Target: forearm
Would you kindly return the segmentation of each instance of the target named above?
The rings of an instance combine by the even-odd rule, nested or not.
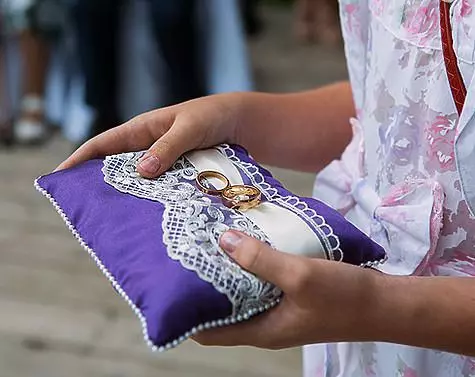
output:
[[[351,138],[351,128],[348,120],[355,115],[355,110],[350,86],[348,81],[327,86],[311,91],[292,94],[269,94],[253,93],[244,98],[246,113],[240,119],[237,129],[236,139],[259,161],[270,165],[299,170],[315,172],[319,170],[334,159],[339,157]]]
[[[375,303],[372,307],[372,313],[368,314],[372,321],[367,321],[369,327],[367,333],[372,340],[416,346],[475,356],[475,278],[429,277],[391,277],[381,276],[374,295]]]

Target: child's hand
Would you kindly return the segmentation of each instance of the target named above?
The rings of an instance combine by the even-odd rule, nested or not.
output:
[[[376,284],[375,280],[380,274],[344,263],[305,258],[276,251],[265,244],[235,231],[231,231],[224,234],[220,242],[224,250],[245,269],[281,288],[284,293],[283,301],[275,308],[247,322],[197,334],[193,339],[204,345],[232,346],[245,345],[271,349],[279,349],[323,342],[333,342],[346,339],[363,339],[370,336],[364,323],[371,323],[371,318],[368,314],[371,309],[373,288]]]
[[[246,93],[236,93],[211,96],[197,99],[173,106],[152,111],[138,116],[122,125],[107,131],[90,140],[83,145],[55,170],[59,170],[71,167],[90,159],[112,154],[149,149],[138,167],[139,173],[148,178],[155,178],[165,171],[184,153],[191,150],[209,147],[225,142],[231,143],[236,142],[235,136],[239,115],[246,111],[242,105]]]

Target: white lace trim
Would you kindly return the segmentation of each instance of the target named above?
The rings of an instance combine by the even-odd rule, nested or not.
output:
[[[254,308],[243,314],[235,315],[222,319],[206,322],[192,328],[176,339],[164,345],[155,345],[148,335],[148,329],[146,319],[138,307],[134,303],[113,276],[104,265],[93,249],[89,247],[60,206],[49,192],[40,186],[37,178],[34,183],[35,188],[50,201],[57,212],[61,217],[73,235],[94,261],[101,271],[109,281],[116,291],[129,305],[140,321],[142,329],[143,336],[146,343],[153,351],[163,352],[176,347],[197,333],[208,329],[220,327],[233,324],[247,320],[260,313],[268,310],[279,303],[280,297],[262,306]]]
[[[169,257],[180,262],[182,266],[195,272],[201,279],[210,283],[220,292],[227,296],[233,307],[233,315],[245,314],[250,310],[264,306],[281,295],[281,290],[242,269],[221,250],[218,243],[220,235],[230,228],[242,231],[272,246],[271,242],[263,231],[247,217],[241,213],[227,208],[218,199],[212,199],[197,189],[194,182],[198,173],[195,167],[183,156],[165,173],[155,179],[143,179],[136,171],[136,164],[144,152],[132,152],[106,157],[102,168],[105,182],[122,192],[142,198],[160,202],[165,208],[162,221],[163,239]],[[269,185],[255,165],[241,161],[228,145],[221,145],[216,149],[232,162],[238,169],[246,174],[254,185],[260,188],[267,200],[271,201],[297,214],[311,227],[320,240],[328,259],[341,261],[343,257],[338,238],[323,217],[296,196],[281,196],[277,189]]]
[[[241,161],[236,155],[235,151],[228,144],[222,144],[216,148],[222,153],[249,178],[253,185],[257,186],[262,192],[266,199],[277,203],[283,207],[295,212],[305,220],[319,236],[320,240],[324,246],[328,259],[339,261],[343,260],[343,252],[340,247],[340,242],[338,236],[334,234],[332,227],[326,223],[324,217],[320,215],[299,198],[295,196],[283,196],[279,194],[277,189],[273,187],[265,181],[265,177],[260,172],[258,167],[250,163]]]
[[[165,208],[162,221],[163,239],[169,257],[180,262],[182,266],[194,272],[203,280],[213,285],[216,290],[226,295],[233,307],[233,315],[242,315],[272,302],[282,294],[281,290],[244,270],[219,248],[219,237],[230,228],[240,230],[257,239],[272,245],[265,233],[247,217],[241,213],[227,208],[217,199],[213,200],[196,188],[194,181],[198,173],[194,166],[190,164],[186,158],[181,157],[170,170],[155,179],[143,179],[136,171],[136,165],[143,152],[133,152],[106,157],[102,169],[105,182],[122,192],[162,203]]]

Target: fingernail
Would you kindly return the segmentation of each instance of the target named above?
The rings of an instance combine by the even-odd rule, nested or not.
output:
[[[243,236],[239,233],[232,231],[227,231],[221,236],[220,243],[221,247],[227,252],[229,253],[233,253],[239,245],[243,238]]]
[[[149,174],[155,174],[159,171],[160,167],[160,162],[157,156],[149,156],[139,163],[139,165],[140,169]]]

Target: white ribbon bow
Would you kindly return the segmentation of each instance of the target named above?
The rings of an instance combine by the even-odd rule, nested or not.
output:
[[[387,273],[397,275],[409,275],[420,272],[435,249],[442,224],[442,210],[444,194],[441,186],[438,182],[431,180],[417,180],[407,181],[394,187],[385,197],[380,198],[372,186],[365,177],[364,168],[364,141],[361,127],[357,119],[351,119],[354,134],[353,139],[342,155],[341,160],[334,161],[317,175],[315,190],[315,195],[330,206],[340,211],[347,219],[353,223],[376,242],[383,246],[388,256],[388,260],[377,269]]]

